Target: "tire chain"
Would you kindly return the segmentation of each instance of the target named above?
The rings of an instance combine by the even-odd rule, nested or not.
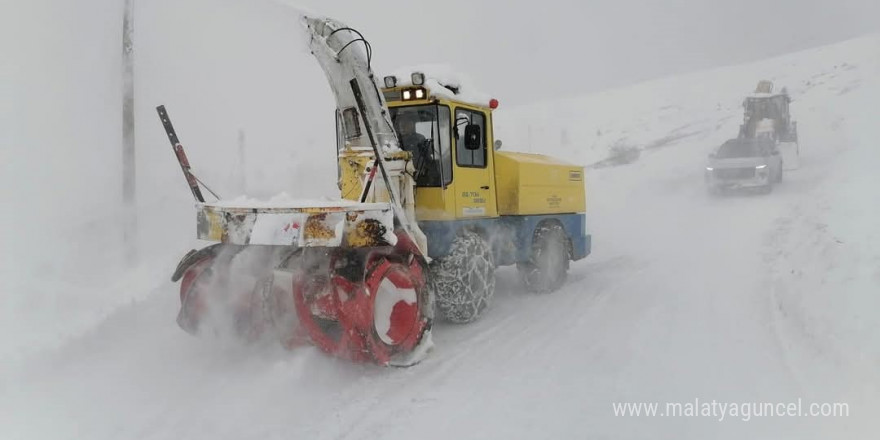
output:
[[[491,250],[480,236],[472,232],[467,232],[454,239],[449,255],[433,265],[432,270],[433,287],[436,293],[436,303],[446,319],[452,322],[463,323],[475,320],[489,304],[495,290],[494,264]]]

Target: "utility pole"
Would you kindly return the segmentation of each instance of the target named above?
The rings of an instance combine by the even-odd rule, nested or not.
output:
[[[238,132],[238,150],[239,162],[238,166],[239,178],[239,191],[242,195],[247,194],[246,177],[245,148],[246,139],[244,130],[240,129]]]
[[[122,137],[123,154],[122,185],[124,215],[123,226],[123,236],[126,260],[130,264],[134,264],[137,259],[137,228],[136,193],[135,138],[134,102],[133,25],[133,0],[125,0],[123,24],[122,52],[123,76]]]

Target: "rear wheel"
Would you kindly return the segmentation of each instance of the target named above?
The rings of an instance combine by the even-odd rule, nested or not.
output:
[[[532,255],[529,262],[517,264],[521,280],[528,290],[537,293],[545,293],[555,291],[563,285],[567,277],[567,271],[569,267],[569,255],[566,235],[562,227],[557,224],[539,226],[535,231],[532,246]]]
[[[455,323],[466,323],[476,320],[490,303],[495,291],[495,268],[491,248],[481,236],[472,231],[464,231],[453,240],[449,254],[433,264],[431,272],[432,286],[436,296],[437,307],[446,319]]]

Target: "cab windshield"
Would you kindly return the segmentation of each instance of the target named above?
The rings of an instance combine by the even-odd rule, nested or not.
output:
[[[757,139],[737,139],[725,142],[718,151],[716,157],[720,159],[757,157],[769,154],[772,149],[772,144],[767,142],[763,142]]]
[[[786,99],[785,95],[779,95],[768,98],[747,98],[745,104],[745,108],[748,118],[757,120],[766,118],[771,119],[781,119],[785,117]]]
[[[450,111],[448,107],[435,104],[390,108],[391,119],[400,141],[400,147],[413,154],[413,164],[416,171],[415,180],[418,187],[440,187],[451,183],[452,177],[452,169],[450,139]]]

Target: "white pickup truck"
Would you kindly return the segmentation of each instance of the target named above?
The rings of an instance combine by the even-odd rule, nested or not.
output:
[[[708,191],[713,195],[721,194],[731,190],[758,190],[764,193],[771,192],[774,184],[782,182],[783,172],[782,158],[775,142],[768,138],[738,138],[726,141],[714,152],[710,154],[705,173],[705,179]]]

